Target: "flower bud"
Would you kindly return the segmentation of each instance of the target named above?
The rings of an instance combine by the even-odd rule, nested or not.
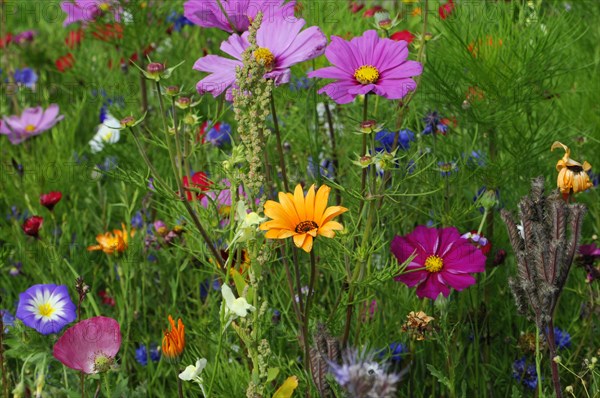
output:
[[[188,109],[191,103],[191,99],[188,97],[180,97],[175,100],[175,104],[178,108],[183,109]]]
[[[557,363],[561,363],[562,360],[560,356],[556,356],[553,358],[553,362]]]
[[[159,81],[162,74],[165,70],[165,65],[161,63],[155,62],[151,62],[153,63],[149,63],[146,67],[146,77],[147,77],[154,80]]]
[[[172,85],[174,86],[168,86],[165,90],[165,94],[172,97],[179,95],[180,89],[178,86]]]
[[[371,134],[371,133],[380,131],[380,128],[375,120],[367,120],[360,123],[360,131],[365,134]]]
[[[132,127],[136,123],[136,119],[132,116],[127,116],[120,121],[121,126],[124,127]]]

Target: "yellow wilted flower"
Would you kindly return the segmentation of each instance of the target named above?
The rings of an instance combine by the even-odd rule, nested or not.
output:
[[[593,185],[587,172],[593,167],[586,161],[582,164],[570,158],[570,149],[565,145],[557,141],[552,144],[551,150],[561,148],[565,150],[565,155],[557,163],[556,168],[559,173],[557,180],[557,185],[560,189],[561,193],[565,196],[573,192],[573,193],[582,192],[592,187]]]

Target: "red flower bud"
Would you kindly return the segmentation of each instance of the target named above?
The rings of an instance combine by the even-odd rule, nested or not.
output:
[[[22,228],[25,234],[38,238],[39,236],[39,231],[42,226],[43,222],[43,218],[38,216],[32,216],[24,221]]]
[[[62,193],[60,192],[55,191],[51,192],[48,192],[50,193],[40,195],[40,204],[47,208],[48,210],[52,211],[54,207],[62,198]]]

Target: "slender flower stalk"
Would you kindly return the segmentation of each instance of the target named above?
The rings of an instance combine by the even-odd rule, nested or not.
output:
[[[270,100],[271,106],[271,112],[273,120],[274,125],[274,129],[277,141],[277,145],[279,156],[279,162],[282,173],[284,189],[287,193],[289,190],[289,185],[284,156],[282,142],[276,110],[275,101],[274,96],[272,90],[271,92]]]

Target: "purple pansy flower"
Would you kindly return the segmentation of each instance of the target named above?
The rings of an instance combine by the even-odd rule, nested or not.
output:
[[[371,93],[390,99],[401,99],[409,92],[415,90],[416,84],[412,77],[422,74],[422,65],[415,61],[407,60],[408,54],[407,42],[403,41],[398,42],[385,38],[380,38],[375,30],[368,30],[361,36],[348,41],[336,36],[332,36],[331,43],[325,52],[325,56],[334,66],[326,67],[309,73],[307,77],[317,77],[337,80],[322,88],[318,93],[325,93],[337,103],[343,104],[352,102],[356,96]]]
[[[231,33],[235,32],[240,33],[247,31],[251,22],[259,12],[263,12],[263,22],[270,22],[276,19],[284,19],[289,22],[295,22],[294,14],[295,0],[284,4],[284,0],[220,0],[223,10],[221,7],[218,0],[188,0],[184,5],[184,16],[194,24],[207,28],[215,27]],[[224,9],[227,15],[223,14]]]
[[[69,295],[67,287],[63,285],[47,284],[38,284],[32,286],[24,292],[19,295],[19,301],[16,313],[16,317],[22,321],[25,325],[34,329],[40,333],[46,335],[60,332],[66,325],[76,320],[77,316],[76,312],[76,308]]]
[[[122,8],[119,4],[118,0],[75,0],[74,2],[68,1],[61,2],[61,8],[67,15],[67,19],[63,22],[63,26],[78,22],[88,23],[97,20],[95,19],[105,13],[109,12],[113,14],[116,22],[120,22],[120,17],[123,12]]]
[[[291,75],[290,67],[298,63],[312,59],[322,54],[326,45],[327,39],[318,26],[313,26],[301,31],[306,22],[302,19],[291,22],[281,18],[276,20],[263,22],[257,32],[257,44],[259,48],[254,53],[254,57],[264,64],[267,71],[263,77],[273,79],[277,85],[288,83]],[[233,99],[231,87],[236,81],[236,67],[243,66],[242,59],[242,54],[250,45],[248,38],[249,33],[247,32],[241,36],[234,34],[221,44],[221,50],[236,59],[225,58],[215,55],[208,55],[197,60],[193,68],[199,71],[211,73],[199,82],[196,87],[198,92],[202,94],[209,92],[215,97],[227,90],[226,98],[229,102]]]
[[[0,123],[0,134],[6,135],[12,144],[16,145],[32,137],[40,134],[50,129],[65,117],[59,114],[59,106],[56,104],[52,104],[45,110],[41,107],[29,108],[25,109],[19,117],[15,115],[8,117],[4,117],[2,123]]]

